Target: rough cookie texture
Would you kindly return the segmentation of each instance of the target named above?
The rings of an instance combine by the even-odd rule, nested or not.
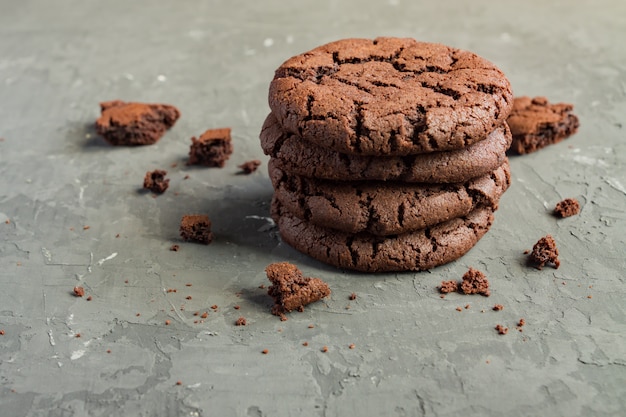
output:
[[[366,232],[376,235],[383,236],[409,232],[423,229],[454,218],[465,216],[479,206],[497,207],[500,197],[510,185],[510,173],[508,162],[493,172],[462,184],[444,185],[429,185],[409,183],[371,181],[367,182],[329,181],[319,180],[288,174],[275,166],[275,159],[270,159],[269,172],[275,191],[275,196],[286,210],[298,217],[318,226],[335,229],[350,233]]]
[[[180,233],[182,238],[187,241],[194,241],[199,243],[208,244],[212,242],[213,236],[211,229],[212,223],[207,215],[184,215],[181,220],[180,227]]]
[[[192,137],[192,142],[189,153],[188,165],[201,165],[211,167],[223,167],[233,151],[231,139],[231,128],[222,128],[220,129],[210,129],[206,131],[198,138]]]
[[[514,99],[513,109],[507,120],[513,135],[511,150],[520,154],[525,154],[534,152],[549,145],[557,143],[574,134],[578,130],[579,122],[578,117],[571,113],[573,105],[565,103],[550,104],[545,97],[519,97]]]
[[[493,222],[493,209],[488,207],[478,208],[465,217],[453,219],[430,228],[398,235],[382,237],[366,233],[351,234],[317,226],[298,218],[282,208],[278,200],[274,199],[272,203],[272,215],[279,228],[282,239],[297,250],[323,262],[342,268],[366,272],[413,271],[426,270],[457,259],[469,251],[488,230]]]
[[[147,189],[155,193],[161,194],[166,191],[169,186],[170,179],[165,178],[167,171],[163,170],[153,170],[155,171],[150,171],[145,174],[143,185],[143,188]]]
[[[269,104],[284,131],[296,134],[305,139],[340,152],[364,155],[405,155],[462,148],[486,138],[488,134],[505,121],[511,109],[513,98],[509,82],[503,73],[490,62],[472,53],[438,44],[420,42],[406,38],[378,38],[374,40],[364,39],[346,39],[330,43],[289,59],[278,68],[270,85]]]
[[[174,106],[163,104],[152,104],[116,100],[100,103],[101,115],[96,122],[96,132],[112,145],[119,145],[134,146],[154,144],[161,138],[165,131],[173,126],[180,116],[179,110]]]
[[[541,238],[533,247],[532,251],[530,254],[530,262],[535,264],[537,268],[541,270],[546,264],[553,264],[555,269],[559,269],[560,263],[558,257],[559,253],[555,241],[551,235],[547,235]]]
[[[270,264],[266,269],[266,273],[268,278],[272,284],[268,290],[268,294],[274,299],[275,304],[272,309],[272,313],[279,316],[291,311],[296,310],[302,311],[305,305],[312,303],[330,295],[331,291],[327,284],[319,278],[304,277],[301,271],[294,265],[286,262]]]
[[[580,206],[579,202],[575,199],[571,198],[567,198],[557,203],[554,210],[554,214],[559,217],[563,218],[572,216],[577,215],[580,211]]]
[[[439,285],[439,289],[440,293],[445,294],[454,292],[458,291],[458,285],[457,281],[453,280],[450,280],[446,281],[442,281],[440,287]]]
[[[460,150],[430,153],[400,157],[386,156],[366,156],[350,155],[319,146],[291,134],[284,133],[274,115],[270,113],[266,119],[260,135],[261,145],[265,153],[276,159],[277,166],[287,172],[308,177],[335,180],[393,180],[407,182],[438,183],[456,183],[484,175],[500,167],[506,161],[506,152],[511,143],[512,137],[506,124],[492,132],[486,139]]]
[[[461,291],[465,294],[480,294],[486,296],[490,296],[489,282],[484,273],[478,270],[472,269],[474,268],[469,268],[467,272],[462,276]]]

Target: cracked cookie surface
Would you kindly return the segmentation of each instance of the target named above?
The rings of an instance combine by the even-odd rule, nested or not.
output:
[[[289,59],[278,68],[270,85],[269,104],[284,131],[295,134],[314,143],[343,153],[363,155],[405,155],[463,148],[483,139],[506,120],[512,106],[513,98],[509,82],[503,73],[492,63],[472,53],[438,44],[420,42],[407,38],[378,38],[373,40],[365,39],[346,39],[330,43]]]
[[[368,233],[351,234],[317,226],[295,216],[288,211],[275,198],[272,202],[272,215],[278,226],[282,239],[297,250],[325,263],[341,268],[367,272],[417,271],[430,269],[457,259],[467,253],[489,229],[493,221],[493,208],[483,207],[473,210],[469,215],[444,222],[432,227],[413,232],[385,237],[376,236]]]
[[[275,159],[270,159],[269,172],[275,191],[275,198],[279,200],[284,208],[298,217],[318,226],[338,230],[349,233],[367,232],[378,236],[383,236],[405,233],[426,228],[451,219],[467,215],[476,208],[482,206],[497,208],[500,197],[510,185],[510,169],[507,161],[500,167],[491,173],[460,184],[434,185],[371,181],[365,182],[327,181],[308,178],[286,173],[276,166]]]
[[[276,163],[278,167],[287,172],[308,177],[333,180],[391,180],[409,182],[436,183],[457,183],[492,172],[506,161],[506,152],[512,142],[511,134],[506,124],[493,131],[487,138],[464,149],[406,156],[377,156],[349,155],[316,145],[293,134],[288,134],[283,132],[274,114],[270,112],[265,121],[260,136],[262,148],[267,155],[277,159]]]

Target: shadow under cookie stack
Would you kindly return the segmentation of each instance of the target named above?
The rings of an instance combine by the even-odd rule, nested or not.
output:
[[[350,39],[330,43],[289,59],[277,69],[269,91],[270,112],[260,134],[263,151],[270,156],[269,173],[275,191],[272,203],[272,214],[283,240],[298,250],[320,261],[342,268],[369,272],[426,270],[457,259],[469,251],[490,228],[501,196],[510,185],[510,172],[506,152],[512,141],[506,121],[513,103],[512,91],[505,75],[490,62],[472,53],[438,44],[418,42],[411,39],[379,38],[374,40]]]

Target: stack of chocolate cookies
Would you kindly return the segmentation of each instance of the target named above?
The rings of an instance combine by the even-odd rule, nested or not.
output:
[[[510,185],[510,173],[506,152],[512,142],[506,121],[514,101],[510,85],[503,73],[490,62],[472,53],[437,44],[418,42],[412,39],[379,38],[374,40],[350,39],[330,43],[289,59],[277,69],[269,91],[270,113],[262,127],[261,142],[264,152],[270,156],[269,171],[275,192],[272,204],[272,215],[279,228],[282,239],[301,252],[337,267],[369,272],[423,270],[455,260],[471,249],[490,227],[501,196]]]

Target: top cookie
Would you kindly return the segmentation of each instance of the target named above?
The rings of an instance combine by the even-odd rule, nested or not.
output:
[[[284,130],[317,144],[345,153],[361,155],[406,155],[463,148],[486,138],[488,134],[505,121],[511,109],[513,97],[509,82],[503,73],[490,62],[472,53],[438,44],[420,42],[407,38],[378,38],[374,40],[362,39],[346,39],[327,44],[289,59],[278,68],[270,85],[269,104]]]

